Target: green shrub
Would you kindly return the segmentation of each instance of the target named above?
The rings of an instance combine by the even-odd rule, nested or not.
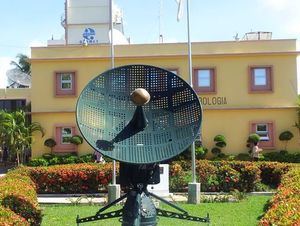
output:
[[[260,140],[260,136],[258,134],[254,133],[252,134],[250,134],[247,140],[247,143],[258,143]]]
[[[233,158],[235,159],[233,160],[242,161],[250,161],[251,159],[250,155],[245,153],[241,153],[239,154]]]
[[[263,156],[265,161],[281,162],[296,163],[300,163],[300,152],[298,152],[290,153],[284,150],[277,152],[262,153]]]
[[[195,149],[195,153],[196,159],[204,159],[208,151],[208,149],[202,146],[196,146]]]
[[[227,144],[224,136],[222,135],[216,135],[214,138],[215,146],[217,147],[212,148],[212,150],[211,151],[214,156],[214,158],[222,159],[223,158],[227,155],[223,154],[221,149],[225,147]]]
[[[83,142],[83,138],[82,137],[78,135],[75,135],[70,138],[70,143],[77,145],[84,143]]]
[[[293,133],[289,131],[286,131],[282,132],[279,136],[279,140],[285,142],[285,145],[284,150],[287,150],[287,146],[288,142],[289,141],[294,137]]]
[[[85,154],[87,155],[83,155],[79,157],[78,156],[77,162],[80,163],[85,163],[94,162],[94,159],[92,154]]]
[[[56,146],[56,142],[53,138],[49,138],[44,141],[44,145],[50,148],[54,148],[52,147]]]
[[[227,144],[224,136],[222,135],[217,135],[214,137],[214,141],[216,144],[216,146],[222,148],[226,146]]]
[[[221,149],[217,147],[213,147],[215,148],[212,148],[211,152],[213,152],[211,153],[217,156],[221,153]]]
[[[49,164],[49,163],[45,158],[41,157],[42,158],[36,158],[29,161],[28,166],[36,167],[39,166],[48,166]]]

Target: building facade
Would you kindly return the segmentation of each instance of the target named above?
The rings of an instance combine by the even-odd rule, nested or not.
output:
[[[250,133],[258,133],[261,137],[260,146],[265,150],[271,151],[283,149],[284,145],[278,138],[279,134],[286,130],[292,131],[295,136],[288,145],[288,150],[293,151],[299,150],[299,134],[293,126],[297,118],[296,106],[297,96],[297,61],[296,40],[255,40],[247,41],[207,42],[192,43],[193,88],[198,94],[203,106],[202,141],[203,145],[210,149],[214,147],[214,136],[221,134],[225,136],[227,143],[223,153],[230,154],[247,153],[246,141]],[[90,80],[111,67],[110,48],[109,44],[102,44],[88,45],[75,44],[71,45],[60,45],[32,48],[31,60],[32,70],[31,102],[32,110],[32,121],[41,123],[46,132],[44,139],[37,138],[33,145],[32,156],[37,157],[52,150],[43,145],[45,139],[52,138],[56,140],[57,144],[52,151],[59,153],[76,152],[80,155],[93,152],[86,142],[78,146],[68,143],[65,138],[79,133],[76,123],[75,112],[77,98],[82,90]],[[175,72],[188,82],[188,66],[187,47],[186,43],[166,44],[115,45],[115,67],[132,64],[144,64],[156,66]]]

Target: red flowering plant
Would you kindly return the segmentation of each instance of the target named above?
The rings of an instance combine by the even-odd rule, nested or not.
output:
[[[204,191],[208,191],[215,192],[220,190],[219,183],[216,172],[218,171],[217,167],[211,164],[209,161],[205,160],[200,160],[196,162],[196,169],[198,176],[199,174],[199,178],[201,185],[201,190]]]
[[[300,168],[298,167],[289,171],[287,174],[283,176],[282,181],[279,187],[277,192],[271,201],[269,207],[267,211],[261,220],[260,219],[259,225],[263,226],[280,225],[287,225],[296,226],[300,225]]]
[[[240,173],[228,165],[223,165],[225,166],[222,166],[218,169],[217,176],[219,183],[220,190],[226,192],[232,191],[236,189],[238,189],[238,187],[240,180]]]
[[[240,178],[238,187],[239,191],[242,191],[249,192],[253,191],[256,185],[256,184],[260,182],[260,177],[261,171],[258,166],[255,162],[248,162],[243,161],[239,162],[231,162],[229,163],[233,169],[239,172],[240,174]]]
[[[112,175],[111,176],[112,168],[111,163],[104,164],[75,164],[61,165],[46,167],[35,167],[30,169],[30,175],[32,179],[36,184],[38,193],[92,193],[99,192],[99,187],[100,185],[101,191],[105,190],[108,184],[111,179]]]

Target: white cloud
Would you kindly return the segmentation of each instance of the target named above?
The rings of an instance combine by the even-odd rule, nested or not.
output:
[[[6,71],[12,67],[10,64],[11,61],[14,60],[13,58],[9,57],[0,57],[0,88],[5,88],[7,86],[7,82]]]

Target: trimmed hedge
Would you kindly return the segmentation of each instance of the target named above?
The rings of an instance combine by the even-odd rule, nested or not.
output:
[[[267,211],[261,220],[259,225],[263,226],[280,225],[300,225],[300,169],[299,167],[289,171],[288,173],[283,176],[282,182],[278,189],[277,193],[275,195],[272,199],[270,203],[269,207]]]
[[[282,175],[286,173],[290,168],[291,164],[267,162],[256,162],[234,161],[216,161],[200,160],[196,162],[196,167],[197,175],[201,184],[201,191],[209,192],[232,191],[236,189],[240,191],[247,192],[255,191],[257,186],[261,183],[270,187],[275,188],[279,185]],[[177,162],[173,162],[170,168],[170,190],[175,192],[179,188],[186,188],[190,180],[190,175],[191,169],[190,164],[184,161],[179,161]]]
[[[11,171],[4,177],[0,179],[0,226],[21,225],[32,225],[30,226],[40,225],[42,220],[42,214],[37,201],[37,193],[90,193],[99,192],[100,189],[108,185],[108,184],[111,179],[112,163],[107,164],[84,164],[62,165],[47,167],[20,167]]]
[[[0,205],[0,226],[30,226],[29,222],[24,218],[23,218],[8,208],[6,208]]]
[[[110,163],[106,164],[80,164],[60,165],[48,167],[30,167],[30,174],[31,178],[37,186],[37,193],[93,193],[99,192],[99,185],[102,185],[101,189],[105,189],[111,179],[112,165],[113,164]]]
[[[28,172],[23,166],[17,170],[8,173],[5,177],[0,179],[0,201],[3,212],[1,211],[0,216],[7,212],[4,208],[9,209],[21,217],[17,218],[16,219],[15,215],[11,215],[12,219],[22,222],[24,222],[19,225],[40,225],[42,218],[41,210],[38,205],[37,198],[36,188],[34,184],[29,177]],[[25,223],[23,219],[27,220]]]

